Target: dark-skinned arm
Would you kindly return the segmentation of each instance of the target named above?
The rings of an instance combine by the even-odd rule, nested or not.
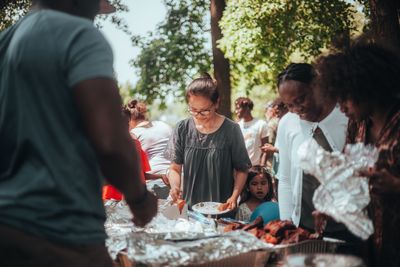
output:
[[[114,80],[106,78],[89,79],[74,86],[73,91],[77,107],[80,113],[84,128],[87,136],[96,153],[101,169],[108,182],[114,186],[123,193],[127,202],[134,216],[134,224],[142,226],[150,222],[157,212],[157,201],[155,196],[146,189],[144,181],[144,176],[140,162],[140,156],[132,139],[129,134],[127,125],[121,114],[121,101],[117,85]]]

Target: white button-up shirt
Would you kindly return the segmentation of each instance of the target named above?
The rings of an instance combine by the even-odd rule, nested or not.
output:
[[[279,123],[277,133],[277,137],[275,145],[279,150],[279,167],[277,175],[279,180],[278,189],[280,220],[292,220],[294,224],[298,226],[300,221],[303,178],[303,171],[299,163],[298,156],[298,149],[301,144],[312,137],[314,130],[318,127],[321,129],[333,151],[342,151],[345,145],[348,119],[340,110],[337,106],[326,118],[320,122],[310,122],[300,119],[298,115],[291,113],[286,114]]]

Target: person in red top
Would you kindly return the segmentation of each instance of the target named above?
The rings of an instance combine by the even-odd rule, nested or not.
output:
[[[104,185],[103,188],[102,196],[103,200],[111,200],[109,199],[117,200],[119,201],[123,199],[123,196],[114,186],[110,185]],[[131,134],[131,136],[135,143],[137,149],[140,155],[142,169],[144,173],[145,173],[151,170],[151,169],[147,155],[143,150],[141,145],[140,143],[135,136]],[[130,123],[131,118],[130,113],[130,111],[125,107],[127,106],[123,106],[122,111],[123,114],[127,120],[129,127],[129,131],[131,130]]]

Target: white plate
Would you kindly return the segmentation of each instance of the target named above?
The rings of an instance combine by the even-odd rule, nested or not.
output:
[[[223,203],[215,202],[201,202],[192,206],[192,209],[197,212],[208,215],[217,215],[226,213],[231,211],[231,209],[229,209],[221,211],[218,210],[218,206],[222,204]]]

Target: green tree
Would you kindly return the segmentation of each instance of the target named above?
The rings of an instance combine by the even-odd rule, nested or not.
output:
[[[165,98],[171,94],[183,100],[185,88],[192,79],[198,77],[201,72],[212,72],[219,85],[221,102],[219,112],[229,117],[231,116],[231,92],[229,66],[229,61],[225,58],[223,53],[217,46],[217,42],[222,36],[219,22],[225,8],[225,0],[164,0],[167,10],[167,14],[165,19],[157,28],[154,36],[147,40],[137,42],[142,51],[138,58],[133,61],[133,66],[138,69],[140,78],[133,92],[146,96],[146,102],[151,103],[156,99],[161,100],[161,107],[165,107]],[[211,50],[207,43],[211,25]]]
[[[165,107],[166,96],[170,95],[183,99],[185,87],[191,79],[202,72],[210,71],[211,67],[211,52],[207,45],[207,40],[205,33],[208,29],[206,21],[206,16],[208,8],[208,1],[204,0],[165,0],[164,3],[167,9],[167,14],[165,20],[157,26],[155,32],[145,39],[134,39],[135,44],[141,48],[141,53],[136,59],[132,60],[132,65],[138,69],[139,80],[135,87],[134,94],[138,94],[144,96],[147,103],[151,103],[156,99],[161,100],[161,107]]]
[[[271,85],[278,71],[295,56],[300,60],[310,60],[332,41],[332,37],[344,32],[348,33],[357,27],[353,22],[356,11],[350,3],[338,0],[317,1],[299,0],[288,1],[274,0],[227,0],[227,7],[224,0],[165,0],[167,15],[164,21],[157,27],[156,32],[144,40],[135,40],[142,51],[138,58],[133,61],[133,66],[138,69],[139,81],[136,85],[134,92],[146,96],[146,101],[150,103],[157,98],[163,102],[169,94],[182,99],[185,87],[191,79],[203,71],[209,71],[213,68],[215,78],[221,85],[221,112],[230,117],[231,101],[231,80],[236,90],[244,88],[247,94],[256,85]],[[211,20],[212,47],[207,46],[207,20],[209,16]],[[225,10],[222,20],[220,13]],[[224,53],[218,49],[217,42]],[[218,22],[222,29],[222,33],[218,26]]]
[[[231,118],[231,93],[229,63],[222,52],[217,46],[217,42],[222,36],[219,24],[225,5],[225,0],[164,0],[167,10],[166,20],[157,27],[155,36],[151,35],[149,40],[137,42],[142,51],[138,58],[132,61],[133,66],[139,69],[140,80],[135,87],[134,93],[146,96],[146,102],[151,103],[155,100],[161,100],[161,107],[165,108],[165,98],[171,94],[183,100],[185,88],[190,81],[202,72],[213,70],[215,78],[219,85],[221,101],[219,112]],[[207,43],[207,36],[211,25],[211,50]]]
[[[140,78],[135,88],[134,92],[144,96],[146,101],[150,103],[157,98],[163,105],[167,95],[171,94],[182,100],[184,89],[188,82],[202,72],[213,69],[214,75],[221,86],[221,112],[230,117],[231,95],[245,94],[249,95],[252,90],[262,90],[259,88],[275,88],[275,76],[291,61],[310,61],[331,45],[339,47],[352,36],[363,32],[364,28],[371,27],[377,38],[387,37],[397,42],[399,22],[395,16],[400,4],[398,0],[293,0],[289,1],[273,0],[164,0],[168,11],[166,18],[158,27],[154,35],[152,34],[144,41],[135,40],[143,52],[133,62],[133,66],[137,68]],[[211,47],[207,46],[208,23],[207,18],[211,17]],[[225,9],[222,21],[220,13]],[[235,91],[231,93],[231,81]],[[259,91],[251,95],[260,96]],[[273,97],[272,93],[267,96]],[[223,50],[223,54],[218,48]]]
[[[31,0],[3,0],[1,1],[0,2],[0,31],[4,30],[10,26],[17,20],[27,12],[31,4]]]
[[[132,37],[133,44],[140,47],[142,51],[138,58],[131,62],[137,68],[140,78],[133,90],[129,89],[126,94],[138,96],[150,103],[155,100],[165,106],[166,97],[171,94],[178,99],[183,99],[184,89],[189,81],[204,71],[214,71],[214,76],[223,86],[222,99],[223,113],[229,116],[231,92],[230,82],[233,81],[234,96],[248,94],[252,89],[267,88],[274,88],[274,81],[277,73],[290,61],[309,61],[331,44],[340,45],[339,41],[348,38],[365,25],[371,29],[376,39],[384,39],[400,47],[400,24],[398,18],[399,0],[292,0],[288,1],[272,0],[163,0],[168,11],[165,19],[149,37],[144,39],[132,34],[125,23],[115,15],[100,18],[97,22],[101,27],[102,20],[109,19]],[[30,0],[1,0],[0,5],[0,31],[9,26],[26,13],[30,5]],[[127,11],[127,7],[123,4],[124,0],[110,0],[121,11]],[[209,44],[207,36],[211,30],[213,44]],[[221,54],[216,47],[217,42],[225,55]],[[224,16],[220,22],[220,12],[225,9]],[[219,20],[222,33],[215,26]],[[253,96],[261,96],[257,91]],[[211,29],[209,22],[211,17]]]
[[[221,24],[224,37],[220,40],[219,45],[231,63],[233,79],[236,85],[242,85],[249,89],[256,85],[263,84],[272,85],[277,74],[293,59],[309,61],[331,43],[333,38],[344,33],[348,35],[356,28],[354,17],[356,13],[354,6],[347,1],[331,0],[318,0],[314,1],[302,0],[283,1],[279,0],[229,0]]]
[[[0,31],[4,30],[13,24],[29,11],[29,9],[31,6],[31,0],[0,0]],[[119,29],[123,31],[128,34],[133,35],[129,30],[128,26],[123,19],[120,18],[118,14],[122,12],[129,12],[128,7],[122,2],[125,0],[109,0],[116,7],[117,13],[110,15],[102,15],[97,17],[96,23],[100,28],[104,20],[109,20]]]

